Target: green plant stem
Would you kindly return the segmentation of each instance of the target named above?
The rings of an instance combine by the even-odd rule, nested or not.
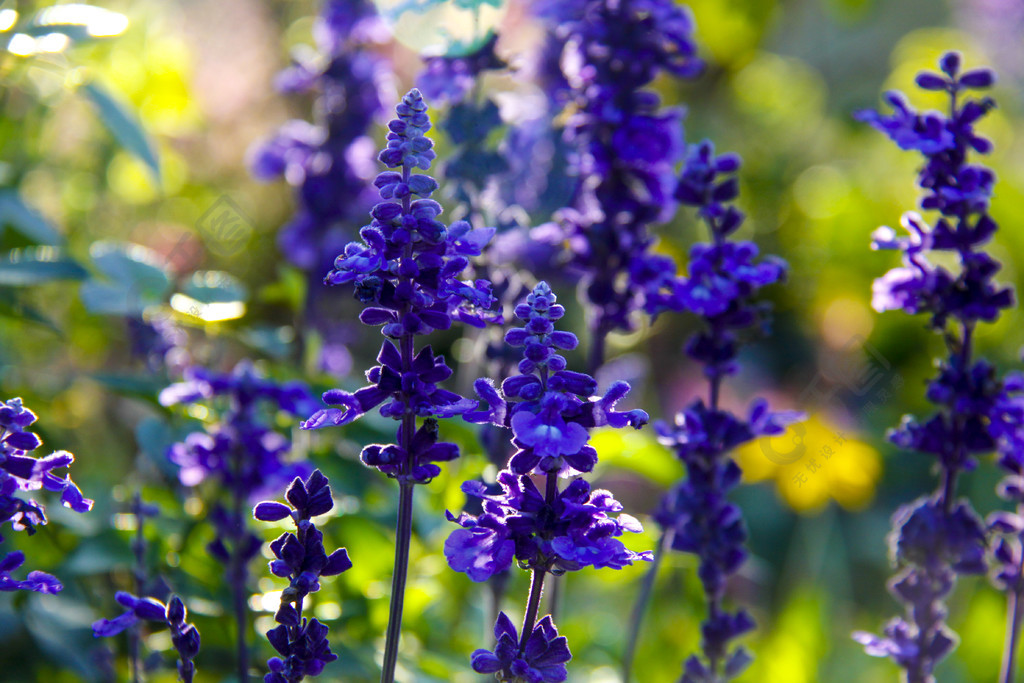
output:
[[[407,481],[401,481],[400,488],[394,572],[393,576],[389,620],[387,630],[385,651],[382,669],[381,683],[393,683],[397,660],[408,568],[409,552],[411,540],[414,483]]]
[[[662,556],[665,551],[669,546],[670,531],[663,531],[658,540],[654,553],[654,557],[645,576],[631,614],[626,645],[624,651],[622,665],[622,677],[623,683],[629,683],[636,649],[642,624],[654,587]]]

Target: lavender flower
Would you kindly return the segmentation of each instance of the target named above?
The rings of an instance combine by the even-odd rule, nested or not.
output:
[[[302,424],[304,430],[346,424],[380,405],[380,414],[400,421],[394,444],[371,444],[362,449],[362,462],[398,480],[400,487],[395,566],[382,677],[382,683],[392,682],[397,660],[412,521],[414,484],[426,483],[441,471],[435,463],[458,457],[457,446],[439,441],[436,419],[462,414],[474,409],[474,402],[436,386],[452,374],[444,359],[427,346],[416,352],[415,337],[450,327],[454,318],[476,327],[485,326],[495,302],[489,281],[459,281],[471,258],[480,254],[495,229],[474,229],[464,220],[447,227],[437,220],[442,206],[429,198],[439,185],[430,175],[413,173],[416,168],[428,170],[435,157],[432,141],[424,135],[432,126],[420,91],[412,89],[396,108],[397,117],[389,123],[388,143],[378,159],[391,170],[380,173],[375,182],[382,200],[371,210],[372,222],[360,230],[361,242],[349,242],[324,281],[331,285],[352,285],[357,298],[367,305],[359,317],[365,325],[380,326],[386,339],[377,358],[380,364],[367,371],[368,386],[353,393],[335,389],[324,394],[324,402],[332,407],[318,411]],[[417,418],[426,418],[418,428]]]
[[[502,492],[491,494],[483,482],[466,481],[461,488],[467,495],[484,500],[481,514],[446,515],[460,526],[445,542],[445,556],[453,570],[464,572],[475,581],[484,581],[510,567],[513,558],[532,573],[531,589],[520,639],[506,616],[500,613],[495,630],[497,645],[494,651],[477,650],[472,657],[473,669],[481,673],[496,672],[501,681],[565,681],[565,662],[571,659],[564,638],[558,637],[550,616],[536,624],[545,574],[559,575],[589,566],[620,569],[639,560],[652,560],[651,553],[629,551],[618,538],[625,532],[642,532],[640,522],[625,513],[609,491],[593,490],[587,482],[578,478],[559,491],[558,478],[593,470],[597,452],[588,445],[590,428],[602,426],[641,428],[647,421],[647,414],[640,410],[618,412],[613,407],[629,390],[628,383],[615,383],[603,397],[595,396],[597,382],[588,375],[567,370],[565,358],[557,351],[572,349],[578,344],[574,334],[554,330],[554,324],[565,312],[546,283],[540,282],[515,313],[526,325],[508,330],[505,343],[524,349],[518,375],[505,379],[499,392],[490,380],[480,379],[474,385],[486,408],[463,415],[466,420],[511,429],[513,446],[518,449],[498,478]],[[530,477],[531,472],[546,475],[543,494]]]
[[[729,203],[737,196],[739,159],[736,155],[715,155],[711,142],[705,141],[691,149],[674,194],[685,205],[696,207],[712,238],[711,243],[697,243],[690,251],[689,276],[675,285],[673,296],[680,306],[702,318],[704,329],[695,333],[686,344],[686,354],[702,365],[709,384],[709,400],[697,399],[675,417],[675,425],[656,424],[660,442],[673,449],[687,469],[687,477],[668,493],[654,517],[665,532],[659,545],[698,556],[698,572],[708,603],[708,614],[702,626],[701,654],[687,658],[682,679],[683,683],[709,683],[736,678],[751,661],[751,655],[742,647],[730,649],[732,641],[755,627],[753,620],[743,608],[732,612],[723,608],[727,578],[737,572],[747,557],[744,547],[747,535],[740,508],[728,500],[728,493],[740,483],[741,470],[729,454],[737,447],[761,436],[782,434],[788,424],[803,418],[797,412],[772,412],[764,399],[754,400],[746,417],[739,417],[718,406],[722,380],[739,369],[735,361],[738,350],[737,332],[764,322],[765,308],[753,300],[759,288],[783,280],[787,265],[775,256],[757,261],[758,249],[752,242],[728,240],[742,222],[743,214]],[[635,628],[623,662],[627,681],[645,594],[634,613]]]
[[[472,410],[474,402],[436,386],[452,375],[442,356],[436,356],[428,345],[413,355],[413,337],[450,327],[453,317],[473,326],[483,326],[494,301],[487,281],[461,282],[457,278],[469,264],[468,257],[479,255],[494,229],[473,229],[464,221],[447,228],[436,219],[442,207],[430,198],[438,184],[427,175],[411,173],[415,168],[429,169],[434,156],[431,141],[424,135],[431,126],[421,94],[414,88],[397,108],[398,117],[389,124],[388,146],[379,157],[390,168],[402,168],[402,172],[382,171],[375,183],[383,200],[372,210],[373,222],[360,231],[364,242],[351,242],[336,260],[335,267],[324,281],[331,285],[352,284],[359,299],[368,305],[359,317],[365,325],[381,326],[386,339],[377,358],[380,364],[366,372],[370,385],[354,393],[334,389],[324,394],[324,402],[332,407],[318,411],[301,426],[306,429],[345,425],[380,405],[380,414],[403,421],[396,444],[366,446],[362,461],[393,477],[423,484],[439,472],[433,461],[451,459],[457,455],[454,445],[436,442],[436,423],[429,421],[415,430],[415,417],[448,417]]]
[[[267,632],[268,639],[281,656],[268,660],[270,672],[265,677],[265,683],[296,683],[306,677],[319,675],[326,664],[337,659],[326,638],[327,628],[316,619],[302,617],[304,598],[320,588],[320,576],[336,576],[352,567],[346,549],[339,549],[327,555],[323,543],[323,535],[311,521],[313,517],[327,513],[334,507],[328,479],[317,469],[304,482],[296,477],[284,495],[289,505],[271,501],[261,502],[254,507],[253,514],[257,520],[272,522],[290,517],[296,526],[296,533],[286,533],[270,544],[276,559],[269,563],[273,575],[289,579],[289,586],[283,591],[280,607],[275,615],[278,626]]]
[[[620,569],[636,561],[653,559],[650,552],[636,553],[627,549],[618,539],[625,531],[639,533],[643,528],[632,515],[619,514],[623,506],[606,490],[592,490],[586,480],[576,479],[549,502],[528,476],[502,471],[497,477],[503,493],[490,496],[481,482],[467,481],[461,489],[468,495],[484,500],[484,512],[476,517],[463,513],[457,518],[448,513],[448,519],[464,527],[450,535],[445,545],[445,553],[451,568],[467,573],[474,581],[482,581],[509,567],[514,557],[521,568],[549,572],[557,575],[587,567]]]
[[[126,592],[119,591],[115,596],[116,601],[126,609],[123,613],[113,619],[100,619],[93,624],[94,637],[111,637],[144,621],[158,622],[167,625],[170,631],[173,645],[179,656],[178,668],[180,680],[186,683],[191,683],[195,672],[193,660],[200,650],[200,634],[194,626],[186,622],[186,609],[179,596],[172,596],[166,605],[155,598],[139,597]]]
[[[366,137],[375,117],[383,111],[382,85],[387,68],[381,59],[368,49],[379,33],[379,19],[372,3],[365,0],[327,0],[313,28],[319,54],[316,59],[296,53],[293,64],[277,78],[278,89],[286,93],[317,92],[316,123],[297,120],[286,122],[275,136],[255,149],[251,159],[252,172],[258,178],[267,180],[282,176],[295,187],[298,209],[294,219],[280,231],[278,242],[287,259],[305,270],[316,272],[330,261],[351,235],[346,226],[372,203],[369,187],[372,149]]]
[[[21,398],[13,398],[0,404],[0,531],[3,524],[8,522],[15,531],[27,530],[30,535],[34,534],[37,526],[46,525],[45,511],[41,504],[30,498],[19,497],[19,493],[43,489],[60,494],[61,504],[81,514],[92,509],[93,501],[84,497],[69,476],[60,477],[54,471],[69,467],[75,458],[68,451],[57,451],[48,456],[38,458],[29,454],[43,444],[36,434],[27,430],[37,419],[35,414],[23,406]],[[25,590],[50,594],[59,592],[63,587],[56,577],[40,571],[31,571],[24,580],[17,579],[11,574],[25,563],[25,555],[20,550],[0,555],[0,591]],[[5,540],[0,532],[0,544]]]
[[[658,96],[645,88],[662,72],[681,78],[693,77],[703,69],[692,40],[693,23],[687,10],[671,0],[589,0],[554,4],[549,13],[557,24],[556,34],[565,40],[561,63],[576,111],[565,131],[576,152],[572,162],[580,181],[572,209],[562,213],[590,306],[591,326],[594,342],[589,369],[593,373],[603,361],[603,340],[610,331],[633,329],[633,314],[640,309],[652,317],[672,308],[671,289],[676,277],[674,262],[652,253],[651,224],[667,219],[674,210],[671,194],[674,170],[683,153],[682,111],[660,109]]]
[[[923,72],[915,79],[921,89],[946,92],[951,100],[949,114],[914,111],[899,92],[885,94],[894,113],[860,112],[856,116],[887,135],[903,149],[919,151],[926,159],[917,179],[923,191],[920,208],[937,213],[934,225],[918,214],[907,213],[901,221],[910,238],[897,238],[893,230],[883,227],[874,233],[873,249],[900,249],[904,264],[874,282],[873,303],[877,310],[902,309],[909,313],[929,313],[929,326],[946,340],[949,355],[928,387],[927,397],[939,410],[923,423],[909,416],[888,437],[896,446],[934,456],[943,476],[934,493],[901,507],[894,516],[889,550],[899,573],[889,582],[889,590],[906,608],[906,617],[890,620],[881,636],[861,632],[854,635],[870,655],[891,657],[905,672],[906,680],[920,683],[933,682],[935,665],[955,647],[956,637],[945,623],[945,600],[952,591],[958,575],[985,573],[986,528],[966,500],[954,500],[958,474],[976,467],[976,456],[994,450],[1012,432],[1014,395],[1021,390],[1020,379],[1003,380],[986,361],[972,358],[972,335],[979,321],[991,322],[1013,302],[1012,291],[992,281],[1001,265],[981,249],[998,227],[987,213],[994,177],[990,169],[967,162],[970,152],[988,153],[992,143],[976,134],[973,125],[995,105],[990,98],[970,99],[969,91],[990,86],[995,80],[990,69],[961,70],[960,56],[950,51],[939,60],[941,73]],[[929,252],[950,252],[956,256],[960,266],[953,270],[929,261]],[[1016,558],[1009,545],[996,550],[996,562],[1013,562]],[[996,581],[1010,588],[1014,572],[1005,572]],[[993,523],[996,531],[1015,531],[1013,524]],[[1001,460],[1015,477],[1014,457]]]
[[[496,643],[494,650],[478,649],[472,655],[472,669],[478,673],[495,673],[498,679],[504,681],[528,681],[532,683],[559,683],[567,679],[566,663],[572,659],[565,636],[559,636],[550,616],[544,617],[536,626],[526,642],[526,647],[520,650],[517,630],[505,613],[500,612],[494,631]]]
[[[514,474],[544,473],[561,473],[563,477],[591,471],[597,459],[596,451],[587,445],[590,429],[601,426],[641,428],[648,420],[647,414],[640,409],[623,412],[615,411],[615,405],[630,389],[625,382],[615,382],[602,397],[596,395],[597,383],[591,376],[566,369],[566,360],[558,351],[575,349],[579,341],[572,333],[554,330],[554,323],[566,313],[546,282],[541,282],[515,310],[516,316],[525,323],[524,327],[510,329],[505,336],[506,345],[523,348],[523,357],[518,366],[521,374],[505,379],[499,393],[490,379],[478,379],[475,384],[476,392],[486,404],[486,410],[467,412],[464,416],[469,422],[493,424],[513,430],[512,444],[517,450],[507,465]]]
[[[190,434],[184,442],[173,444],[168,453],[170,460],[181,467],[179,478],[185,486],[198,486],[208,479],[217,481],[221,495],[214,502],[208,519],[217,532],[208,549],[209,553],[227,567],[237,625],[239,680],[247,680],[248,656],[246,637],[248,619],[247,598],[248,564],[259,553],[260,539],[248,530],[245,508],[249,502],[263,491],[308,472],[308,464],[287,462],[283,459],[290,449],[289,441],[269,426],[266,410],[293,415],[307,414],[316,403],[304,384],[295,382],[280,384],[260,376],[248,362],[242,362],[229,374],[216,373],[202,368],[193,368],[186,372],[186,381],[168,386],[160,393],[160,403],[166,406],[203,402],[220,403],[219,419],[204,431]]]

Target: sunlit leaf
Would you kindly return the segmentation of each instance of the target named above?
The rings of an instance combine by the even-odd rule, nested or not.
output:
[[[131,113],[104,88],[93,81],[81,86],[96,108],[101,120],[122,147],[145,163],[151,171],[155,179],[160,180],[160,169],[156,151],[141,126],[135,115]]]
[[[248,299],[248,293],[244,284],[233,276],[222,271],[197,271],[182,288],[181,292],[199,303],[206,304],[244,302]]]
[[[96,280],[90,280],[82,285],[81,294],[83,302],[91,312],[124,315],[141,313],[146,307],[163,302],[171,285],[170,279],[159,258],[154,252],[138,245],[110,242],[96,242],[89,251],[96,267],[113,282],[108,283]]]

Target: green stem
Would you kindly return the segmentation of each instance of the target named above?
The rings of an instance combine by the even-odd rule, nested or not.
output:
[[[395,565],[392,583],[390,610],[382,672],[381,683],[393,683],[397,661],[408,569],[409,552],[411,540],[414,484],[410,481],[404,479],[400,484],[400,492],[396,538]]]
[[[654,552],[654,557],[645,576],[631,614],[627,639],[622,662],[622,677],[623,683],[629,683],[641,626],[653,591],[662,556],[669,544],[669,540],[671,532],[666,530],[660,536]]]

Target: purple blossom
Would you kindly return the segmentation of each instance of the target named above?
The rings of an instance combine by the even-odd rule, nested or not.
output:
[[[523,356],[518,366],[521,374],[507,378],[498,390],[489,379],[478,379],[474,386],[478,395],[486,404],[486,409],[464,413],[464,419],[476,423],[487,423],[511,429],[513,437],[512,444],[518,449],[509,462],[509,469],[517,474],[561,472],[564,477],[592,470],[597,458],[595,450],[587,444],[590,429],[601,426],[641,428],[649,419],[643,410],[617,411],[614,406],[630,389],[623,381],[613,384],[603,396],[597,395],[597,383],[591,376],[566,369],[566,360],[558,351],[574,349],[579,342],[572,333],[555,330],[554,323],[564,315],[565,311],[548,285],[542,281],[514,311],[525,326],[511,329],[505,335],[506,345],[523,349]]]
[[[271,543],[271,550],[276,558],[269,565],[272,575],[289,579],[289,587],[283,591],[280,606],[275,616],[278,626],[267,632],[268,639],[281,656],[267,661],[270,672],[264,679],[266,683],[296,683],[305,677],[319,675],[326,664],[337,659],[327,640],[327,627],[316,620],[302,617],[303,601],[310,593],[320,590],[319,577],[338,575],[352,567],[346,549],[338,549],[327,555],[323,543],[323,535],[312,522],[312,518],[328,512],[334,507],[328,480],[318,469],[304,482],[296,477],[284,495],[289,505],[266,500],[254,506],[253,515],[259,521],[278,521],[289,516],[297,528],[295,533],[287,532]]]
[[[68,475],[60,476],[53,471],[69,467],[74,462],[74,456],[66,451],[57,451],[46,457],[36,457],[30,454],[42,445],[42,440],[34,433],[27,430],[37,419],[35,414],[24,406],[20,397],[0,403],[0,530],[7,521],[15,531],[27,530],[30,535],[35,533],[37,526],[46,524],[45,511],[41,504],[31,498],[21,497],[23,493],[43,489],[60,495],[61,504],[81,514],[92,509],[93,501],[85,497]],[[6,553],[0,561],[0,591],[28,590],[45,593],[56,593],[63,587],[55,577],[39,571],[31,571],[24,580],[15,579],[11,573],[24,563],[25,557],[21,551]],[[5,539],[0,533],[0,544]]]
[[[653,559],[650,552],[636,553],[627,549],[618,538],[625,532],[639,532],[643,529],[636,519],[621,512],[622,507],[607,490],[592,490],[583,479],[574,480],[549,503],[528,476],[503,470],[497,477],[503,493],[489,494],[481,482],[466,481],[461,488],[466,494],[483,500],[483,513],[476,516],[463,513],[457,518],[448,512],[448,519],[463,527],[451,533],[445,545],[445,554],[452,569],[467,573],[474,581],[482,581],[509,567],[514,556],[521,567],[559,574],[589,566],[620,569],[636,561]]]
[[[542,10],[553,26],[555,44],[562,44],[560,59],[564,79],[550,79],[553,86],[567,93],[575,109],[565,131],[572,150],[571,165],[579,180],[572,208],[562,213],[562,221],[570,234],[575,266],[584,279],[586,296],[591,306],[591,329],[599,339],[614,329],[632,329],[634,311],[641,310],[652,316],[671,309],[669,294],[676,275],[674,264],[651,253],[654,242],[649,226],[672,216],[673,166],[683,157],[682,110],[661,109],[658,96],[646,88],[661,72],[684,79],[695,76],[703,68],[692,39],[693,23],[688,10],[669,0],[615,1],[557,2]]]
[[[92,626],[94,637],[112,637],[143,621],[155,622],[165,624],[170,630],[172,643],[179,656],[178,669],[181,680],[185,683],[191,683],[195,670],[193,661],[200,649],[200,635],[197,629],[186,621],[187,614],[184,604],[178,596],[172,596],[166,604],[154,598],[146,597],[138,597],[129,593],[118,591],[114,598],[126,611],[113,619],[102,619],[94,622]]]
[[[995,176],[988,168],[968,163],[969,153],[988,153],[992,145],[973,131],[974,124],[995,106],[990,98],[971,99],[969,90],[991,86],[995,78],[987,68],[962,72],[959,54],[950,52],[939,59],[940,73],[922,72],[916,79],[921,89],[947,92],[951,102],[950,114],[915,112],[898,92],[885,94],[893,113],[859,112],[857,117],[889,136],[901,149],[918,151],[926,158],[917,178],[923,192],[919,207],[938,216],[933,222],[910,211],[900,221],[909,236],[899,237],[887,226],[874,232],[872,248],[901,251],[902,266],[893,269],[873,284],[873,306],[880,311],[899,309],[911,314],[929,313],[929,326],[946,340],[949,358],[938,364],[938,375],[928,383],[927,398],[938,410],[922,420],[908,415],[888,436],[895,445],[936,458],[942,478],[934,493],[901,507],[894,516],[889,548],[899,573],[888,583],[891,594],[905,606],[905,616],[891,619],[880,636],[866,633],[853,634],[869,655],[889,657],[906,671],[907,680],[931,683],[936,665],[955,647],[956,639],[945,623],[945,602],[959,576],[986,572],[987,533],[1008,534],[995,549],[996,584],[1019,596],[1013,570],[1005,563],[1016,561],[1013,516],[996,517],[987,528],[965,500],[954,500],[957,475],[975,467],[977,456],[996,450],[1013,449],[1020,420],[1019,395],[1022,388],[1019,376],[1000,377],[991,363],[971,357],[973,332],[979,322],[993,322],[1013,301],[1012,290],[992,281],[1001,264],[982,250],[998,227],[987,213]],[[938,266],[929,255],[946,252],[956,257],[957,267]],[[1016,455],[1004,456],[999,461],[1011,472],[1010,481],[1018,475]]]
[[[532,683],[560,683],[568,678],[565,663],[572,659],[565,636],[560,637],[549,615],[537,624],[527,640],[524,649],[520,649],[517,630],[505,613],[500,612],[494,631],[496,643],[494,650],[478,649],[472,655],[471,662],[473,670],[480,674],[494,673],[503,680],[517,680]]]

